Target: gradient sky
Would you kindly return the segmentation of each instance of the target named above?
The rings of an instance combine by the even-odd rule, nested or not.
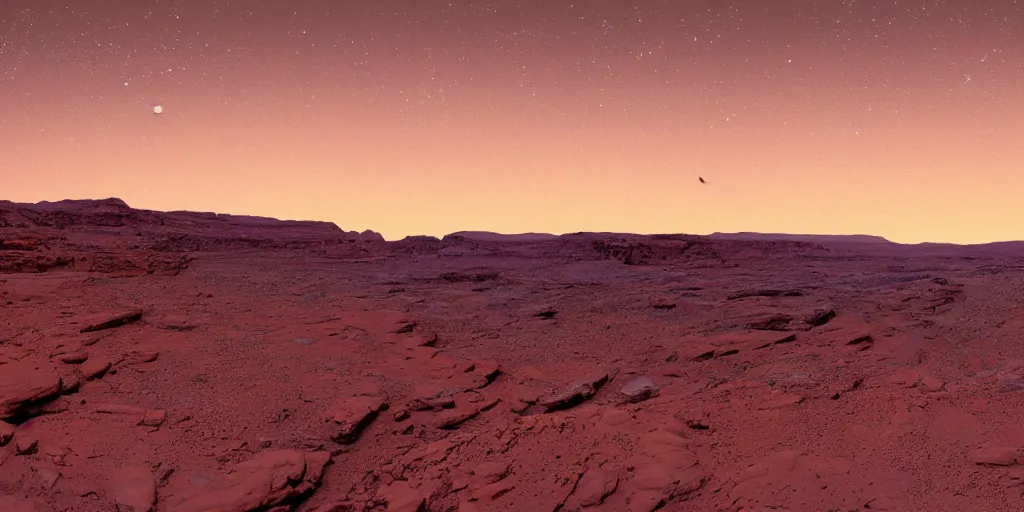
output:
[[[569,232],[578,231],[705,233],[723,231],[878,234],[900,242],[939,241],[971,243],[1024,237],[1024,1],[1004,0],[680,0],[614,1],[252,0],[1,0],[0,5],[0,198],[18,201],[119,197],[138,208],[195,210],[333,221],[346,230],[373,228],[389,238],[465,230]]]

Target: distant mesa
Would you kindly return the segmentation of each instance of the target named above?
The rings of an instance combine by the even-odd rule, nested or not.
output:
[[[441,241],[440,239],[434,236],[426,235],[408,235],[401,240],[401,242],[423,242],[436,243]]]
[[[870,235],[825,235],[803,234],[762,233],[750,232],[728,233],[715,232],[707,236],[713,239],[743,241],[795,241],[813,243],[857,243],[890,244],[894,243],[882,237]]]
[[[486,231],[457,231],[444,236],[411,235],[389,243],[378,231],[345,231],[332,222],[276,219],[267,217],[188,211],[159,211],[135,209],[119,198],[71,199],[24,204],[0,200],[0,270],[39,271],[59,267],[120,270],[172,271],[181,268],[180,254],[196,252],[279,249],[305,249],[328,258],[374,258],[386,252],[436,254],[443,256],[500,256],[513,253],[549,257],[595,253],[604,258],[619,259],[630,264],[648,264],[714,256],[723,262],[745,250],[775,255],[790,251],[840,250],[886,254],[914,247],[935,254],[962,255],[1015,252],[1024,248],[1024,242],[1001,242],[975,245],[894,243],[880,236],[739,232],[704,235],[682,234],[638,234],[594,231],[559,234],[529,232],[508,234]]]
[[[493,232],[479,231],[462,231],[453,233],[444,236],[444,240],[459,238],[478,241],[489,242],[533,242],[557,240],[559,236],[554,234],[544,233],[501,234]]]
[[[67,199],[56,201],[43,201],[36,203],[14,203],[7,201],[0,201],[0,205],[11,205],[23,207],[28,207],[32,209],[41,211],[82,210],[87,209],[96,211],[105,209],[119,211],[126,211],[131,210],[130,206],[125,202],[118,198],[108,198],[104,199]]]
[[[169,212],[134,209],[119,198],[96,200],[69,200],[34,203],[16,203],[0,200],[0,248],[28,248],[32,254],[14,251],[0,254],[0,269],[39,270],[62,266],[135,270],[140,269],[150,270],[164,264],[152,255],[202,251],[289,249],[308,249],[332,257],[368,251],[366,244],[384,244],[381,233],[368,229],[360,232],[344,230],[332,222],[305,220],[281,220],[265,217],[182,211]]]
[[[704,238],[698,235],[673,234],[641,235],[633,233],[603,232],[577,232],[560,235],[541,233],[506,234],[484,231],[459,231],[444,236],[442,241],[467,240],[481,242],[544,242],[562,239],[601,239],[605,238],[626,239],[645,239],[649,237],[662,240]],[[770,242],[781,241],[798,242],[818,244],[825,243],[894,244],[883,237],[868,235],[823,235],[745,232],[733,233],[716,232],[705,237],[713,240],[733,241]]]

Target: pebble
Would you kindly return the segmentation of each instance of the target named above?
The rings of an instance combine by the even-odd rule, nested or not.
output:
[[[638,403],[657,396],[659,388],[655,383],[653,379],[647,376],[641,376],[630,379],[623,385],[620,391],[627,403]]]
[[[6,446],[13,438],[15,434],[15,427],[7,422],[0,421],[0,447]]]
[[[65,364],[80,364],[85,362],[89,357],[87,353],[83,351],[75,351],[77,352],[72,352],[61,354],[57,356],[58,361]]]

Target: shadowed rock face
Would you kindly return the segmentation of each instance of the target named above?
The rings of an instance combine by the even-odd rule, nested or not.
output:
[[[146,212],[108,200],[0,205],[0,510],[334,511],[914,510],[1020,510],[1024,476],[1024,346],[1020,342],[1024,270],[1006,244],[968,248],[798,240],[592,233],[520,238],[476,232],[384,242],[370,232],[356,236],[327,223],[290,222],[186,212]]]

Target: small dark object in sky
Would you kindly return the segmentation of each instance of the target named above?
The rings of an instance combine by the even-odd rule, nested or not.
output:
[[[702,182],[702,184],[706,183],[704,179],[702,177],[698,177],[701,184]]]

